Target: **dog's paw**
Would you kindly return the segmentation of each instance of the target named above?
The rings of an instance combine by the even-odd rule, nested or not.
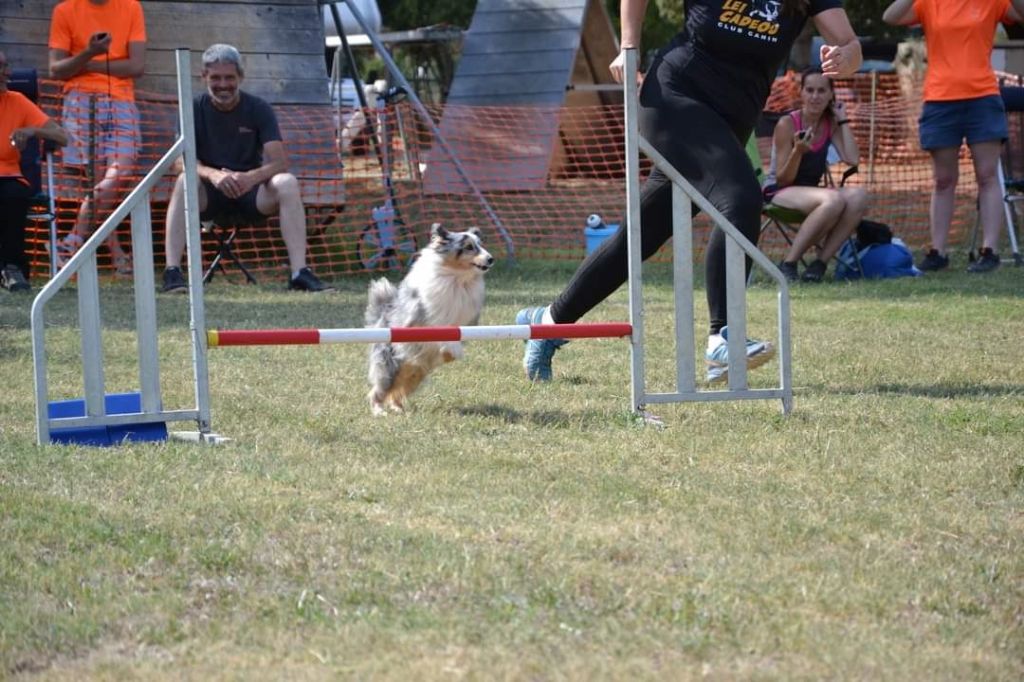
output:
[[[446,364],[454,361],[463,359],[464,355],[463,347],[461,343],[455,343],[453,344],[444,346],[441,352],[442,359]]]

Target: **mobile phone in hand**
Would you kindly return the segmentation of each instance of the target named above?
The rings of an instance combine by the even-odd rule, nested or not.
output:
[[[111,35],[107,32],[100,32],[95,34],[94,38],[97,42],[105,40]]]

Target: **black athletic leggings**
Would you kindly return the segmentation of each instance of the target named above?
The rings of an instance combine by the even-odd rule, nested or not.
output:
[[[648,73],[641,90],[639,125],[641,134],[702,194],[753,243],[757,244],[762,195],[744,145],[750,130],[735,130],[710,107],[671,88],[672,71],[665,62],[659,62]],[[550,311],[555,323],[574,323],[621,286],[628,279],[626,220],[622,220],[620,229],[584,260],[566,287],[551,305]],[[650,258],[672,235],[672,184],[663,173],[654,169],[641,189],[642,259]],[[716,227],[712,232],[706,250],[706,290],[710,315],[710,333],[715,334],[727,323],[726,274],[725,270],[726,236]],[[748,256],[746,263],[748,273],[752,263]]]
[[[0,181],[0,269],[9,265],[17,265],[24,272],[28,271],[24,252],[26,219],[32,191],[28,185],[13,177],[2,177]]]

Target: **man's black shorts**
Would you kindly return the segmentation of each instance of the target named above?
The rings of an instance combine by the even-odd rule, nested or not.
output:
[[[268,217],[258,211],[256,198],[260,185],[255,186],[245,194],[236,199],[232,199],[216,188],[208,180],[202,180],[207,196],[207,208],[201,212],[201,220],[211,220],[215,222],[231,222],[239,219],[248,223],[260,223]]]

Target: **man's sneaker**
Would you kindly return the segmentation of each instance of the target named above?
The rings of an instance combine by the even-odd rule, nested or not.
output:
[[[566,339],[532,339],[526,341],[523,363],[527,378],[533,381],[550,381],[552,377],[552,358],[556,350],[567,343]],[[545,307],[529,307],[520,310],[515,317],[515,324],[520,325],[542,324]]]
[[[133,274],[133,262],[132,257],[127,254],[122,254],[112,258],[116,277],[131,277]]]
[[[796,263],[792,263],[785,261],[781,261],[777,264],[779,269],[785,277],[788,282],[793,283],[799,281],[799,275]]]
[[[68,235],[64,238],[56,241],[57,250],[56,257],[56,264],[58,271],[64,267],[82,245],[85,240],[73,233]]]
[[[181,269],[177,267],[169,267],[164,270],[162,292],[165,293],[187,293],[188,286]]]
[[[992,249],[986,247],[981,250],[977,259],[967,267],[967,271],[973,273],[987,273],[999,267],[1001,261],[999,255],[995,253]]]
[[[709,348],[706,353],[707,377],[707,383],[718,383],[728,379],[728,327],[723,327],[717,336],[713,337]],[[746,341],[747,369],[753,369],[759,367],[775,356],[775,349],[771,342],[751,340]]]
[[[948,255],[940,255],[936,249],[930,249],[925,255],[918,265],[918,269],[925,271],[938,271],[949,267],[949,259]]]
[[[334,288],[325,284],[318,278],[314,274],[309,267],[305,267],[299,270],[298,275],[290,279],[288,286],[288,290],[297,290],[313,292],[318,292],[333,291]]]
[[[803,282],[812,283],[818,283],[822,282],[827,268],[827,264],[817,258],[807,266],[801,278]]]
[[[7,264],[0,274],[0,282],[4,288],[13,293],[30,291],[30,287],[21,270],[17,265]]]

